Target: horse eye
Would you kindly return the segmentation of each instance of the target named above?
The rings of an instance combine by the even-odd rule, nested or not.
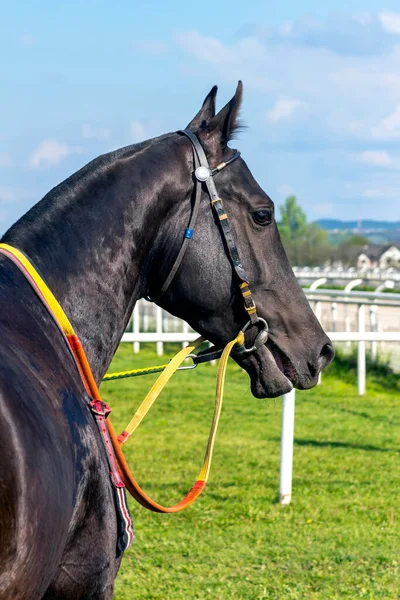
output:
[[[259,210],[252,213],[254,221],[259,225],[267,225],[271,223],[272,221],[272,213],[271,211],[267,209],[262,209],[264,210]]]

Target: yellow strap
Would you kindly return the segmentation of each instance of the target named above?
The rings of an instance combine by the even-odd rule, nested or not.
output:
[[[214,412],[206,450],[202,466],[197,479],[199,481],[207,482],[210,470],[215,440],[222,407],[225,377],[229,357],[233,347],[244,343],[244,335],[241,331],[236,338],[227,344],[223,351],[218,368]],[[171,377],[186,357],[191,352],[205,340],[200,336],[189,346],[180,351],[171,361],[163,372],[154,384],[132,419],[124,431],[119,438],[121,444],[125,443],[130,436],[140,424]]]
[[[233,347],[237,344],[240,345],[244,343],[244,336],[243,332],[240,332],[237,337],[226,345],[222,354],[219,365],[217,377],[215,403],[214,413],[203,464],[198,477],[198,480],[207,481],[209,474],[214,446],[222,405],[226,370],[229,357]]]
[[[199,337],[191,344],[180,351],[170,362],[154,384],[125,430],[121,435],[118,443],[109,420],[108,425],[113,442],[114,449],[118,457],[121,450],[119,446],[127,440],[143,419],[171,377],[188,355],[196,348],[205,341],[203,337]],[[214,412],[204,460],[198,478],[198,483],[205,484],[209,474],[214,445],[222,404],[225,377],[228,360],[233,347],[244,343],[244,335],[242,330],[236,338],[227,344],[222,354],[218,370]],[[74,330],[63,310],[57,300],[41,277],[22,252],[7,244],[0,243],[0,249],[14,257],[21,263],[31,281],[35,284],[47,305],[52,312],[67,336],[76,336]],[[170,509],[156,505],[157,510],[164,512],[174,512],[188,506],[197,496],[201,490],[197,490],[192,494],[196,484],[182,502]],[[143,505],[156,504],[146,497],[147,502]],[[128,468],[128,477],[134,481]],[[93,378],[88,364],[89,375]],[[139,500],[144,494],[140,491]],[[93,380],[93,384],[97,391],[97,387]],[[205,489],[203,484],[200,489]],[[136,493],[134,497],[138,499]]]
[[[190,354],[201,344],[205,341],[203,337],[200,337],[176,354],[155,382],[125,429],[124,433],[126,432],[124,443],[138,426],[141,422],[169,380],[176,371],[183,361]]]
[[[0,243],[0,247],[10,254],[16,257],[22,265],[36,285],[50,308],[66,336],[75,335],[74,329],[68,319],[56,298],[33,266],[23,253],[17,249],[4,243]]]

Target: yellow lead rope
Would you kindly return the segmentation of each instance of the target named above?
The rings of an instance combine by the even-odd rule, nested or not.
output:
[[[118,441],[122,444],[124,444],[139,425],[165,386],[184,360],[190,354],[200,345],[206,340],[202,337],[200,337],[184,348],[179,352],[173,358],[166,366],[161,374],[155,382],[125,429],[118,437]]]
[[[209,474],[214,445],[222,404],[225,377],[228,360],[233,347],[244,343],[244,335],[241,330],[236,338],[227,344],[222,354],[218,370],[214,412],[204,460],[197,481],[182,500],[171,507],[165,507],[155,502],[142,490],[133,477],[122,451],[121,447],[141,422],[171,377],[189,354],[203,342],[204,338],[200,337],[183,349],[170,361],[154,384],[124,431],[117,438],[110,419],[106,420],[108,430],[121,475],[128,490],[136,500],[148,509],[158,512],[177,512],[187,507],[200,495],[206,484]],[[92,398],[101,401],[101,397],[82,346],[61,306],[44,281],[25,255],[15,248],[6,244],[0,244],[0,251],[12,258],[17,259],[16,263],[32,285],[66,337],[75,358],[77,366],[86,390]]]
[[[213,451],[222,405],[225,377],[229,357],[233,347],[244,343],[244,335],[241,331],[237,337],[226,345],[222,354],[218,368],[214,412],[203,463],[196,482],[182,500],[171,507],[166,507],[152,500],[141,488],[132,475],[122,453],[121,447],[141,422],[173,374],[189,353],[190,353],[205,340],[203,338],[199,338],[186,348],[182,350],[174,357],[154,384],[125,430],[117,438],[109,422],[109,430],[120,469],[127,489],[138,502],[150,510],[157,512],[170,513],[179,512],[194,502],[204,489],[209,475]]]

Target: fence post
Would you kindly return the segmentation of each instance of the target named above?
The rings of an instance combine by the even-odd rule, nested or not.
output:
[[[336,332],[337,314],[337,302],[332,302],[331,305],[332,326],[332,331],[335,332]]]
[[[366,341],[359,341],[358,344],[357,370],[358,386],[358,395],[364,395],[366,388]],[[361,334],[365,332],[365,305],[360,304],[358,307],[358,330]]]
[[[352,280],[348,283],[345,285],[344,290],[345,292],[349,292],[351,291],[356,287],[362,284],[363,282],[362,278],[358,278]],[[345,322],[345,331],[348,332],[350,331],[350,323],[349,306],[348,304],[344,304]],[[349,350],[351,349],[351,342],[346,342],[346,345]]]
[[[182,332],[186,334],[189,332],[189,326],[187,322],[185,321],[184,320],[182,328]],[[182,343],[182,348],[183,348],[187,347],[188,343],[187,341],[183,342]]]
[[[279,500],[282,505],[287,505],[291,502],[292,487],[293,453],[294,431],[295,399],[295,391],[293,388],[289,393],[282,396],[282,428],[281,439],[280,462]]]
[[[132,325],[132,329],[134,334],[138,334],[140,330],[140,321],[139,302],[136,302],[133,312]],[[135,354],[139,353],[140,349],[140,343],[138,342],[134,342],[133,345],[133,351]]]
[[[142,301],[143,311],[143,331],[148,333],[149,329],[149,311],[150,305],[147,301]]]
[[[163,330],[163,325],[162,310],[158,305],[156,308],[156,330],[157,334],[162,334]],[[164,355],[163,354],[163,342],[157,340],[156,345],[156,351],[158,356]]]
[[[370,305],[370,328],[371,332],[376,332],[377,330],[377,316],[378,306],[374,305]],[[371,345],[371,360],[376,363],[377,355],[377,342],[372,340]]]

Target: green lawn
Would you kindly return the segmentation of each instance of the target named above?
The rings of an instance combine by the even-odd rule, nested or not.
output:
[[[149,512],[134,502],[130,504],[136,528],[136,541],[125,555],[116,583],[115,596],[116,600],[151,599],[169,600],[292,599],[400,599],[400,508],[398,499],[400,487],[400,445],[399,382],[394,378],[368,379],[368,395],[360,399],[356,396],[355,374],[336,366],[324,376],[322,385],[310,391],[297,393],[294,462],[293,499],[289,508],[277,504],[280,439],[281,399],[259,401],[250,396],[248,377],[232,361],[227,377],[225,398],[209,484],[197,503],[182,513],[174,515],[161,515]],[[127,446],[126,453],[136,478],[155,500],[173,504],[192,486],[201,465],[213,406],[216,368],[206,364],[196,370],[177,374]],[[113,421],[118,430],[125,425],[156,376],[148,376],[102,384],[103,397],[113,406]],[[135,357],[129,344],[124,344],[118,351],[111,370],[119,370],[161,363],[149,347]]]

